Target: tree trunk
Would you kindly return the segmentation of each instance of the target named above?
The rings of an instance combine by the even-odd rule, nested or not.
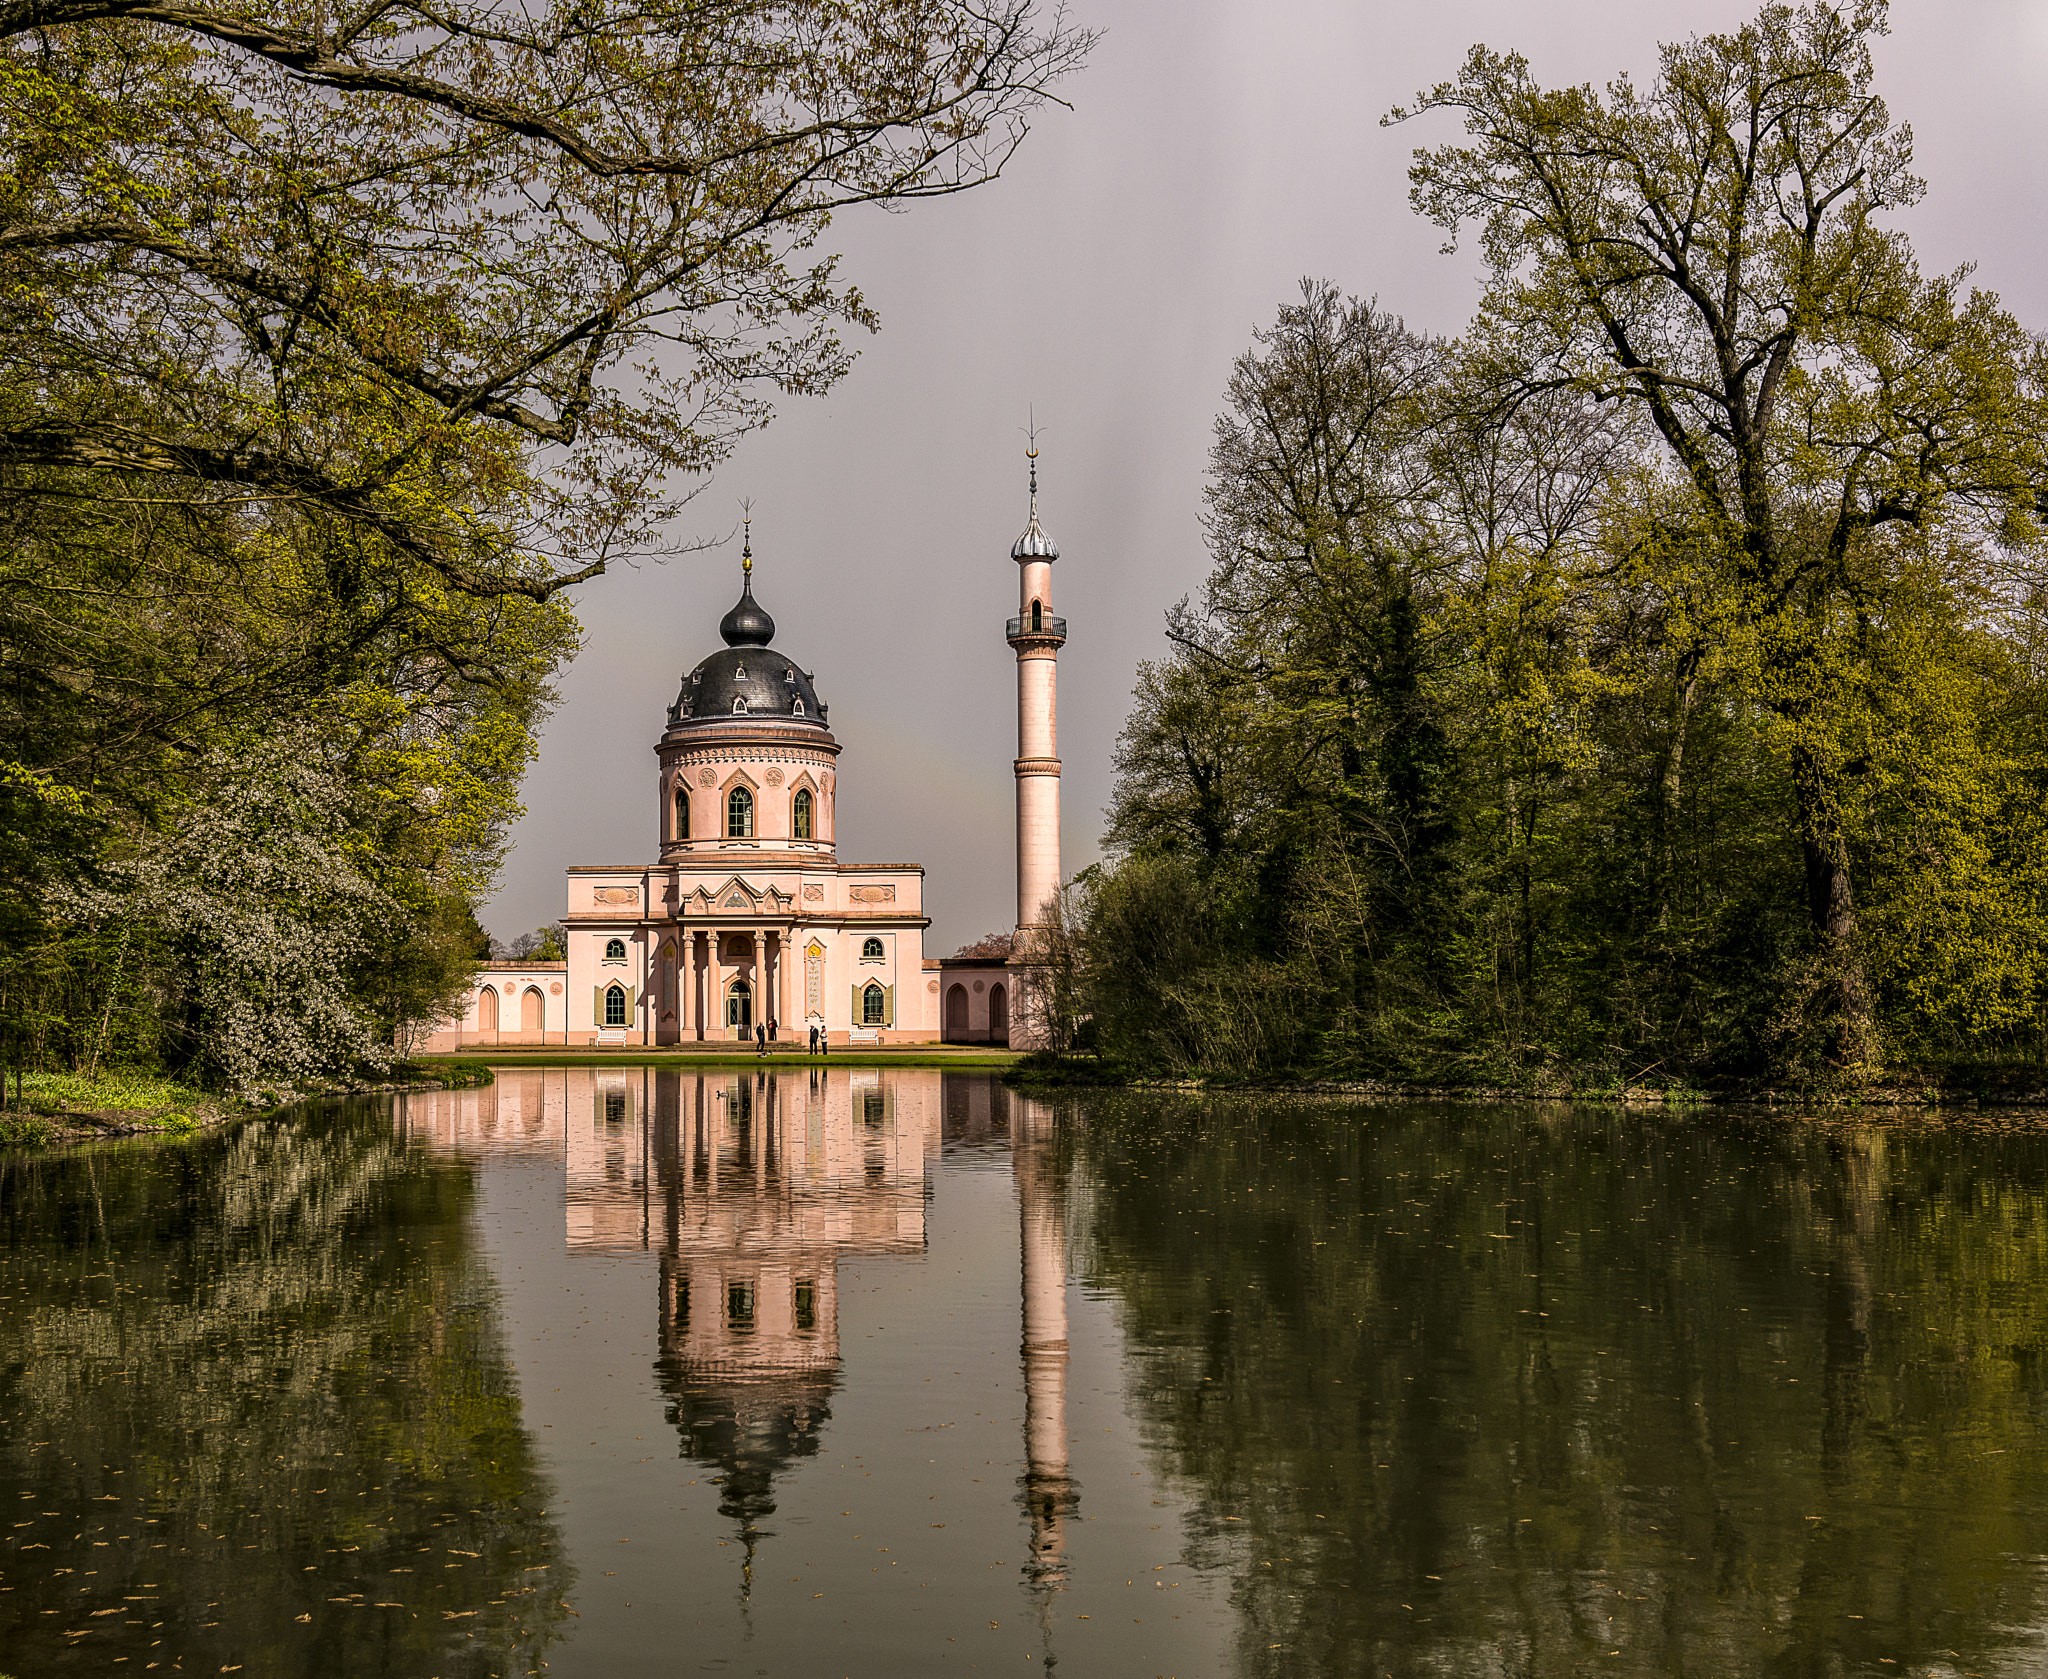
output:
[[[1659,779],[1656,833],[1655,925],[1661,930],[1668,929],[1676,870],[1674,835],[1683,787],[1683,766],[1687,732],[1697,684],[1698,654],[1689,652],[1683,656],[1675,676],[1670,735]]]
[[[1860,1078],[1875,1073],[1879,1065],[1878,1035],[1858,929],[1845,839],[1842,833],[1830,773],[1804,753],[1795,753],[1794,774],[1798,794],[1803,862],[1810,923],[1815,936],[1822,977],[1821,1002],[1829,1018],[1831,1040],[1829,1058],[1835,1070]]]

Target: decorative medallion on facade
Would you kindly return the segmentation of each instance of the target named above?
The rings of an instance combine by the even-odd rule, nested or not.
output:
[[[640,899],[640,894],[637,888],[622,888],[603,887],[595,889],[593,895],[594,901],[601,904],[626,905],[637,905]]]
[[[770,787],[778,787],[782,785],[784,777],[782,771],[778,768],[770,768],[766,773],[765,780]]]
[[[822,902],[824,895],[822,887],[815,884],[806,884],[801,891],[805,902],[813,903]]]
[[[717,777],[714,769],[708,767],[701,770],[698,777],[700,785],[708,788],[716,785]]]
[[[858,886],[850,888],[849,895],[852,901],[859,903],[885,903],[894,902],[896,898],[896,890],[893,884],[875,886]]]

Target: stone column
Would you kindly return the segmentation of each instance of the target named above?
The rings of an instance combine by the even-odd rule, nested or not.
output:
[[[1065,1525],[1079,1498],[1069,1472],[1066,1393],[1069,1360],[1063,1215],[1059,1200],[1051,1122],[1042,1104],[1025,1097],[1016,1101],[1012,1120],[1013,1160],[1019,1209],[1022,1299],[1022,1354],[1026,1402],[1024,1434],[1027,1464],[1024,1498],[1030,1529],[1028,1574],[1041,1585],[1063,1585]]]
[[[678,982],[680,993],[678,1008],[679,1018],[678,1036],[680,1041],[688,1041],[701,1022],[696,993],[697,983],[697,932],[685,928],[679,941],[679,967]]]
[[[767,982],[765,958],[766,934],[764,929],[757,927],[751,930],[752,950],[752,988],[754,995],[755,1022],[765,1025],[766,1016]]]
[[[705,1009],[708,1033],[712,1041],[720,1041],[719,1035],[723,1029],[725,985],[724,981],[720,931],[713,929],[707,932],[708,952],[706,975],[706,1000]]]

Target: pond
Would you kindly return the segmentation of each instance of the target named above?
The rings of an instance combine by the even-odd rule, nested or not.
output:
[[[1889,1122],[1127,1094],[1028,1100],[975,1073],[684,1069],[504,1069],[491,1089],[327,1105],[174,1143],[145,1140],[0,1161],[0,1672],[495,1675],[1071,1673],[1089,1676],[2040,1673],[2048,1656],[2048,1128],[1906,1115]]]

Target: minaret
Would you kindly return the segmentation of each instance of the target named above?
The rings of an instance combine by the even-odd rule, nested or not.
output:
[[[1056,656],[1066,637],[1065,619],[1051,615],[1050,576],[1059,549],[1039,524],[1036,507],[1036,432],[1026,453],[1030,463],[1030,511],[1027,527],[1010,551],[1020,570],[1020,615],[1008,621],[1007,640],[1018,656],[1018,751],[1014,764],[1017,792],[1017,946],[1020,953],[1034,941],[1045,923],[1045,907],[1061,886],[1059,814],[1060,763],[1056,737]]]

